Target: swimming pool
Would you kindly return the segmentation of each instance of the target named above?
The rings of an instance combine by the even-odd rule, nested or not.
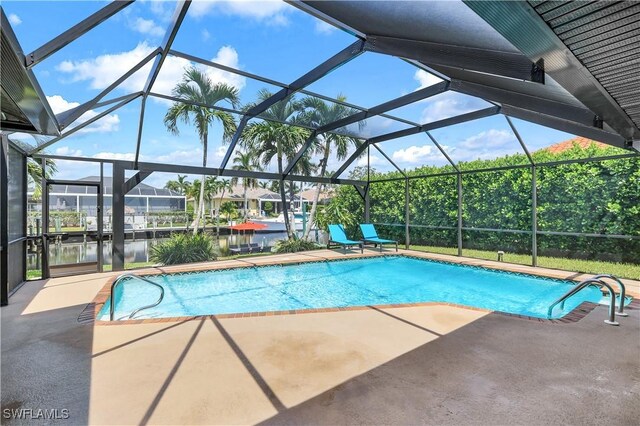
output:
[[[134,319],[192,316],[202,315],[293,310],[431,302],[444,302],[546,319],[549,305],[569,290],[576,283],[564,281],[402,256],[383,256],[378,257],[277,266],[254,267],[149,276],[145,277],[165,287],[165,298],[159,306],[137,313]],[[117,287],[115,294],[115,319],[126,319],[130,313],[141,306],[153,303],[158,297],[158,289],[139,280],[127,280]],[[586,300],[597,304],[603,297],[599,289],[590,287],[567,299],[563,312],[558,307],[554,312],[554,318],[562,317]],[[109,300],[98,313],[98,320],[109,320]]]

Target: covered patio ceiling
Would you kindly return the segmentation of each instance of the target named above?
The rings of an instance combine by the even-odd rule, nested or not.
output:
[[[393,163],[383,151],[382,142],[425,132],[438,150],[450,159],[429,131],[499,114],[524,120],[633,151],[640,151],[640,81],[638,74],[640,51],[632,41],[640,38],[640,2],[468,1],[289,1],[293,6],[353,35],[356,41],[288,84],[276,81],[171,49],[192,1],[178,1],[172,20],[160,45],[136,65],[92,99],[76,107],[58,114],[53,113],[32,70],[39,63],[127,7],[131,1],[112,2],[30,53],[23,52],[4,10],[2,14],[2,132],[26,132],[51,136],[26,153],[30,155],[42,154],[43,150],[135,100],[142,99],[137,139],[130,142],[135,145],[135,159],[128,167],[145,171],[189,171],[231,176],[237,173],[229,168],[229,162],[248,122],[253,119],[274,120],[263,114],[271,107],[297,92],[353,108],[353,115],[311,130],[310,136],[281,174],[254,172],[257,178],[325,182],[338,182],[341,174],[369,148],[373,147]],[[173,96],[154,92],[154,84],[167,57],[177,57],[270,84],[279,89],[271,96],[243,110],[207,105],[212,108],[237,114],[240,122],[222,160],[217,168],[180,167],[143,163],[139,160],[146,101],[150,97],[183,102]],[[306,88],[365,52],[374,52],[399,58],[439,78],[439,82],[369,108],[365,108],[312,92]],[[332,177],[292,176],[293,168],[311,146],[315,137],[324,133],[348,134],[362,141]],[[448,92],[453,91],[485,100],[489,107],[436,121],[420,123],[389,113],[404,106]],[[371,136],[353,127],[355,123],[378,116],[403,124],[404,129]],[[108,96],[129,77],[149,63],[153,64],[142,91],[115,97]],[[106,110],[81,123],[77,120],[90,109],[109,106]]]

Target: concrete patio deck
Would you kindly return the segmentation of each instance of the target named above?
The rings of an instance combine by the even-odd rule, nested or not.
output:
[[[576,324],[549,324],[449,306],[428,306],[244,318],[203,318],[189,321],[104,326],[78,323],[79,315],[114,272],[31,282],[16,292],[2,311],[2,409],[69,409],[69,424],[366,424],[635,424],[640,415],[640,310],[629,310],[629,317],[620,319],[621,327],[605,326],[606,308],[599,306]],[[324,250],[305,254],[274,256],[213,263],[216,267],[251,263],[298,262],[311,256],[322,258],[343,257],[342,253]],[[2,417],[6,424],[34,423]],[[485,262],[445,256],[467,262]]]

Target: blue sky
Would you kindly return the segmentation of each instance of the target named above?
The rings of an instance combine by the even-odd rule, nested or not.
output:
[[[279,1],[237,1],[228,2],[212,1],[194,1],[173,45],[173,49],[288,84],[355,41],[354,37]],[[89,100],[148,54],[161,42],[175,7],[175,1],[138,1],[35,67],[34,71],[54,111],[58,113]],[[370,107],[437,82],[437,78],[397,58],[367,52],[307,88],[312,91],[329,96],[346,95],[349,102],[365,107]],[[79,132],[52,145],[47,153],[103,158],[130,159],[134,156],[140,101],[134,101]],[[92,13],[104,6],[106,2],[3,1],[3,5],[25,53],[30,52]],[[433,131],[434,135],[455,161],[489,158],[522,151],[503,116],[497,116]],[[170,135],[163,126],[162,119],[169,104],[164,100],[150,99],[147,103],[141,150],[141,160],[190,165],[202,164],[202,150],[193,128],[181,124],[179,136]],[[455,93],[445,93],[389,113],[414,122],[424,123],[483,108],[489,105],[482,100]],[[445,160],[425,135],[421,134],[379,144],[381,148],[403,168],[411,168],[426,164],[443,164]],[[531,151],[573,137],[567,134],[525,122],[514,120]],[[273,91],[275,87],[234,74],[206,67],[211,80],[230,83],[239,89],[242,102],[254,101],[259,89],[266,87]],[[169,56],[154,87],[154,92],[169,94],[189,61]],[[372,136],[406,128],[406,124],[383,118],[367,120],[364,132]],[[109,94],[106,99],[140,90],[147,78],[147,66]],[[216,126],[211,135],[208,164],[217,168],[226,149]],[[75,178],[94,173],[95,166],[61,163],[58,178]],[[378,170],[391,170],[391,165],[372,150],[371,164]],[[162,186],[172,175],[160,174],[149,179],[150,184]],[[92,110],[80,119],[85,120],[103,110]],[[341,163],[333,157],[329,168],[336,169]]]

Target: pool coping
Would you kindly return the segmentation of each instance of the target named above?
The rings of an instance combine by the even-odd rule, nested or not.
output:
[[[79,321],[96,325],[118,325],[190,321],[195,319],[208,318],[222,319],[287,315],[352,311],[374,309],[382,309],[427,306],[448,306],[475,311],[484,312],[549,324],[568,323],[578,322],[599,305],[591,302],[583,302],[571,311],[561,318],[551,319],[528,316],[445,302],[425,302],[360,306],[325,308],[316,308],[289,310],[236,313],[156,318],[134,319],[111,321],[98,319],[99,312],[110,297],[111,286],[118,276],[112,276],[100,290],[92,302],[88,304],[78,318]],[[141,276],[152,276],[172,274],[186,274],[272,266],[288,266],[300,264],[375,258],[380,257],[396,257],[400,256],[435,262],[469,267],[523,276],[530,276],[557,281],[575,281],[568,278],[560,278],[503,269],[497,267],[449,261],[444,259],[437,259],[403,251],[404,252],[370,253],[340,258],[294,259],[285,258],[256,264],[246,261],[242,264],[225,265],[207,264],[169,267],[167,271],[160,269],[145,271],[135,274]],[[630,304],[640,306],[640,299],[634,298]]]

